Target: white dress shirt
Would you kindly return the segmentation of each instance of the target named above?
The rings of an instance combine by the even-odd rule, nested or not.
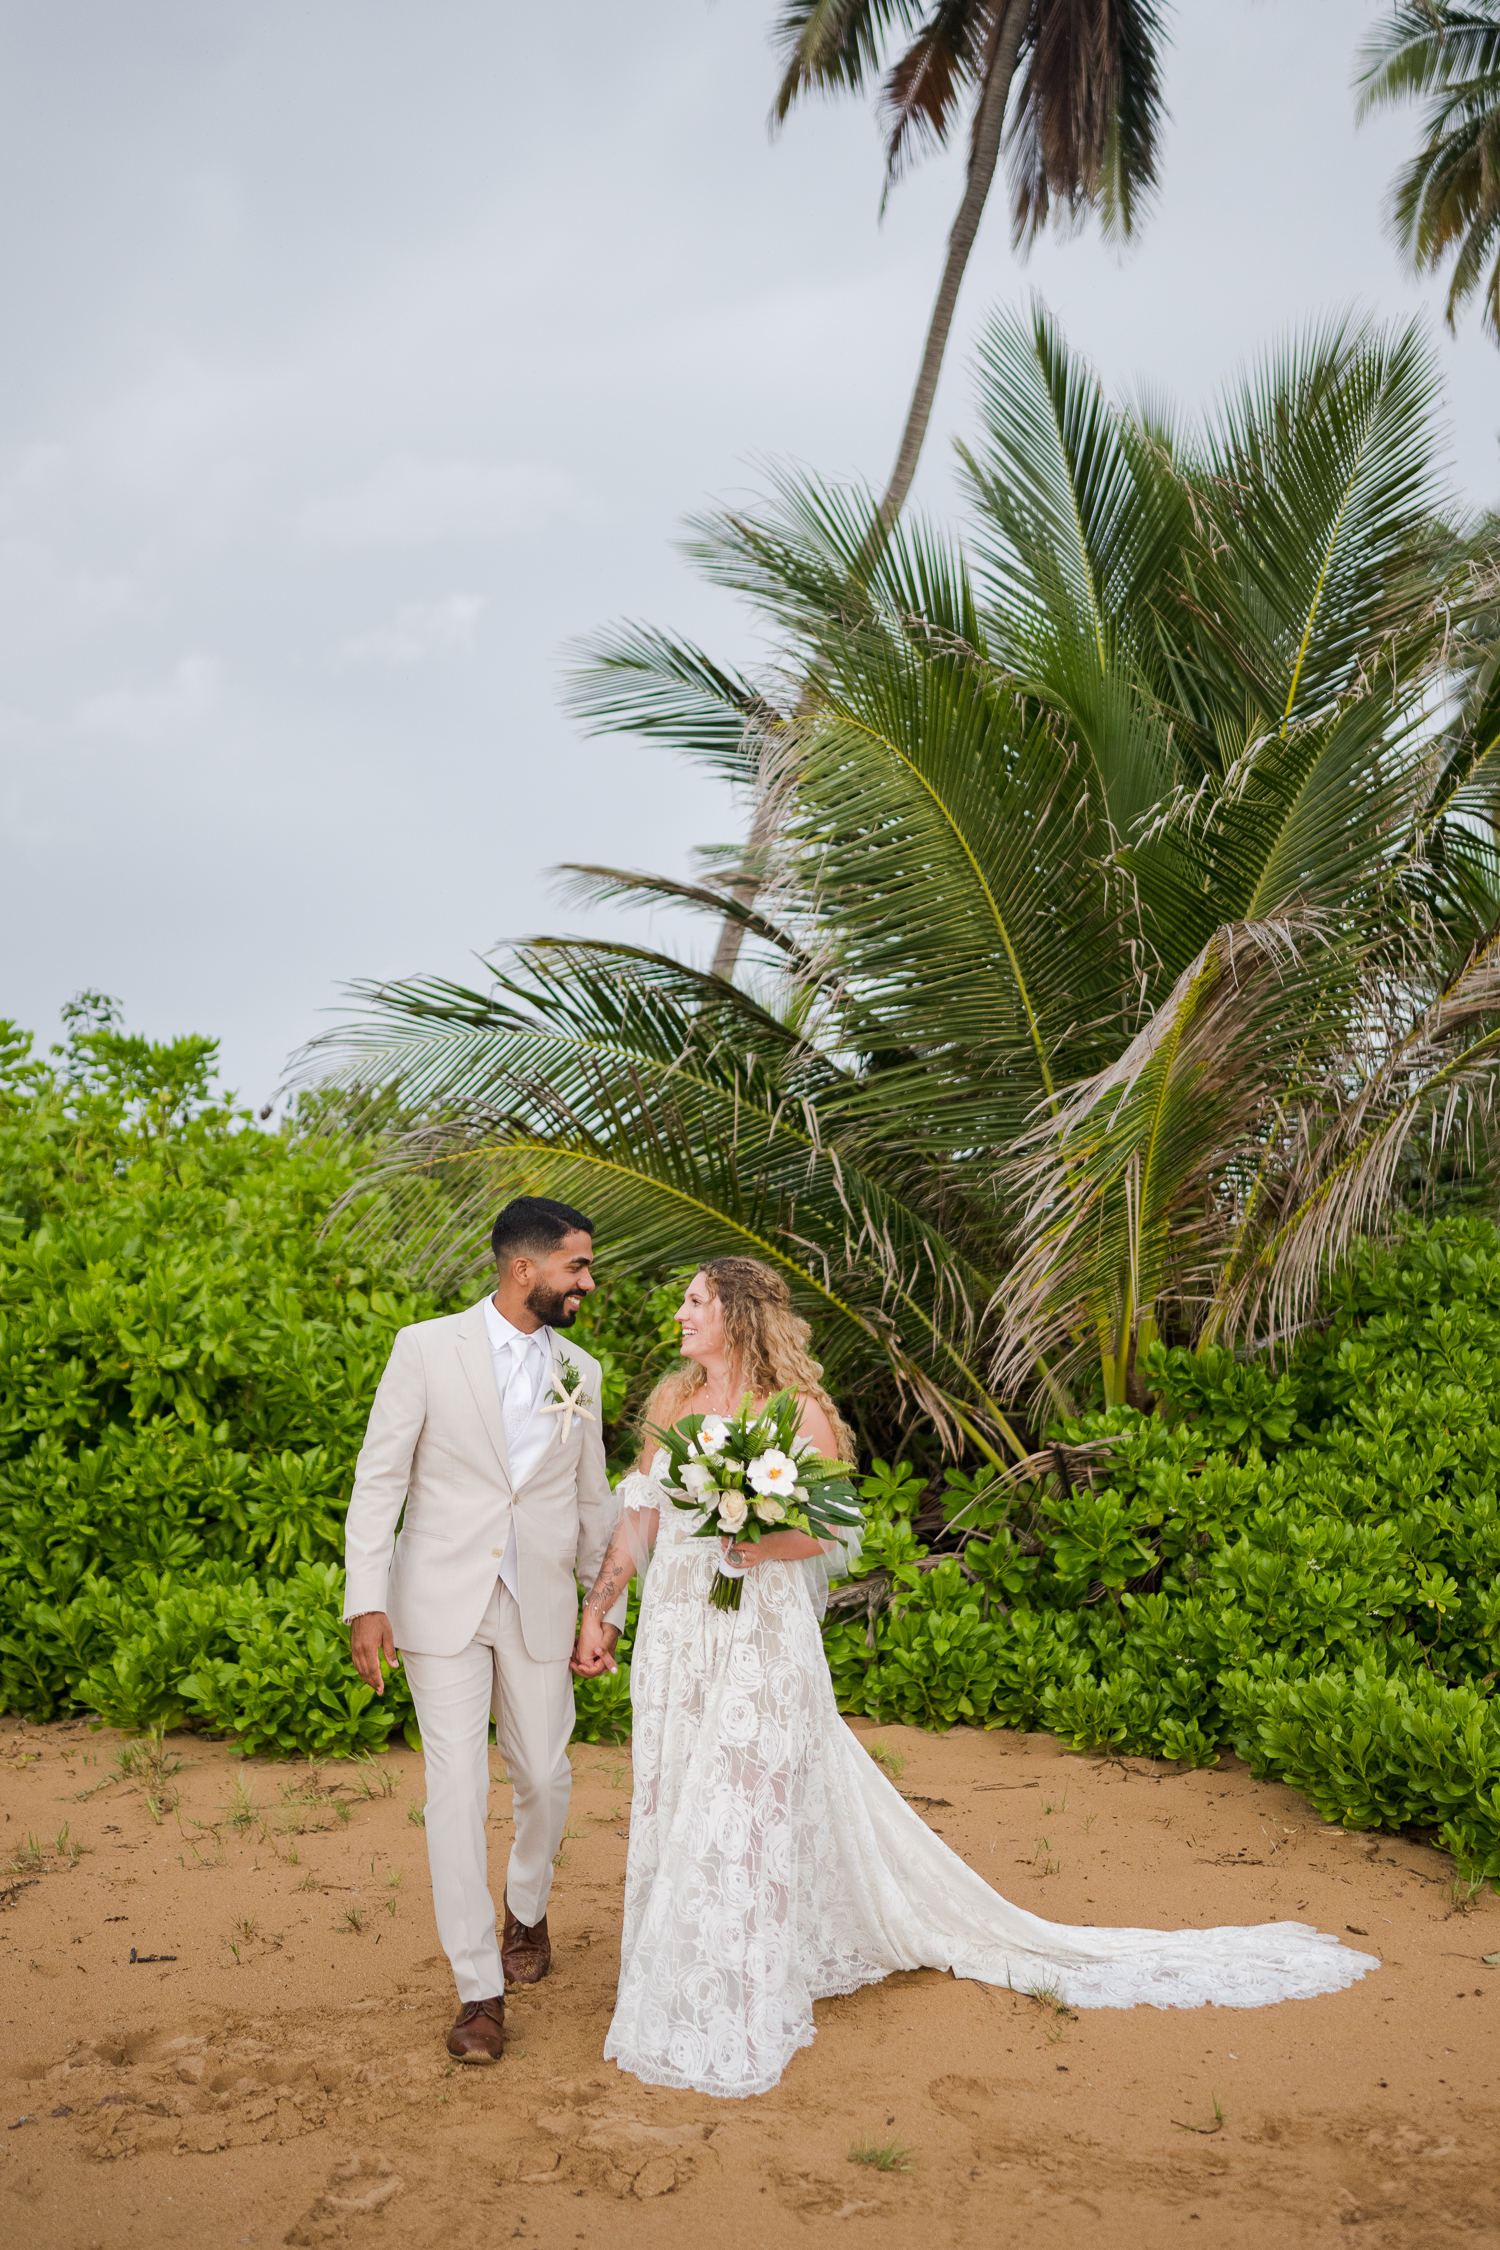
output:
[[[490,1296],[484,1302],[484,1314],[511,1464],[513,1487],[521,1471],[517,1457],[522,1436],[530,1421],[551,1361],[544,1329],[528,1334],[519,1330],[501,1314]],[[518,1551],[513,1519],[498,1574],[501,1582],[519,1602]]]

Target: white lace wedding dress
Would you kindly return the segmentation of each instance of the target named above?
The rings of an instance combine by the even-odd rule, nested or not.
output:
[[[1009,1903],[931,1832],[879,1770],[839,1716],[804,1566],[771,1561],[747,1572],[739,1611],[718,1611],[708,1601],[719,1545],[691,1536],[702,1518],[675,1508],[653,1479],[634,1475],[619,1494],[627,1508],[660,1507],[660,1530],[644,1588],[631,1661],[634,1778],[618,1999],[603,2053],[644,2082],[723,2096],[753,2096],[775,2086],[792,2055],[814,2039],[813,2002],[924,1965],[1025,1992],[1048,1987],[1073,2007],[1256,2006],[1339,1991],[1380,1964],[1305,1925],[1289,1923],[1170,1932],[1051,1924]]]

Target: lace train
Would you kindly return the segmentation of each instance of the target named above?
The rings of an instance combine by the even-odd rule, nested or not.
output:
[[[1297,1922],[1170,1932],[1051,1924],[1007,1902],[932,1833],[875,1766],[839,1717],[812,1603],[799,1567],[768,1562],[749,1572],[738,1612],[719,1612],[707,1602],[717,1546],[691,1538],[696,1519],[666,1505],[640,1611],[631,1666],[634,1781],[618,1998],[603,2054],[645,2082],[725,2096],[750,2096],[775,2086],[793,2053],[813,2040],[812,2002],[924,1965],[1020,1991],[1050,1990],[1073,2008],[1255,2006],[1340,1991],[1379,1963]]]

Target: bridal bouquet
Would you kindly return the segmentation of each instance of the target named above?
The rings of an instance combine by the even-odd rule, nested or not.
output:
[[[835,1538],[861,1521],[861,1512],[846,1464],[822,1456],[812,1442],[797,1437],[801,1409],[795,1392],[778,1392],[756,1413],[747,1395],[735,1416],[687,1415],[667,1430],[651,1430],[670,1458],[665,1488],[678,1508],[704,1511],[704,1523],[695,1535],[706,1539],[728,1534],[741,1544],[782,1528],[798,1529],[817,1539]],[[709,1598],[720,1610],[740,1607],[742,1579],[720,1569]]]

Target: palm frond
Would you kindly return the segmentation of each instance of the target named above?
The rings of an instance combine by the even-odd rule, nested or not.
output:
[[[1077,632],[1094,642],[1101,667],[1105,660],[1106,613],[1115,611],[1120,579],[1141,539],[1135,467],[1096,372],[1070,352],[1048,310],[1036,299],[1029,319],[1006,311],[991,317],[978,346],[977,402],[986,439],[984,456],[959,446],[970,498],[979,515],[978,549],[992,609],[1002,618],[1048,611],[1061,600]]]
[[[923,12],[918,0],[786,0],[773,28],[773,42],[785,69],[772,114],[777,123],[783,121],[796,99],[810,92],[859,91],[880,68],[884,42],[893,30],[911,31]]]
[[[564,690],[564,705],[593,734],[629,732],[678,750],[733,783],[753,787],[758,777],[763,740],[784,726],[784,717],[762,692],[737,673],[719,667],[693,644],[633,622],[577,645]]]
[[[1192,521],[1193,496],[1157,425],[1148,427],[1109,406],[1094,370],[1069,352],[1051,317],[1038,300],[1028,323],[1007,314],[992,321],[980,345],[980,406],[988,440],[982,455],[960,446],[968,492],[980,516],[977,543],[990,641],[1025,691],[1062,713],[1091,758],[1106,818],[1120,835],[1180,780],[1191,737],[1165,700],[1172,683],[1160,660],[1158,619]]]
[[[1305,1318],[1321,1287],[1360,1235],[1387,1233],[1401,1209],[1391,1190],[1402,1153],[1425,1128],[1431,1154],[1439,1154],[1491,1111],[1500,1074],[1500,937],[1493,930],[1404,1028],[1392,1020],[1401,997],[1384,978],[1369,981],[1350,1027],[1360,1036],[1322,1059],[1321,1083],[1308,1089],[1276,1194],[1267,1196],[1253,1232],[1221,1270],[1212,1311],[1215,1333],[1287,1335]]]
[[[1247,693],[1282,726],[1317,712],[1346,689],[1391,637],[1431,613],[1432,587],[1429,562],[1447,500],[1433,428],[1440,382],[1431,347],[1417,322],[1389,331],[1344,320],[1281,345],[1225,397],[1208,431],[1207,466],[1219,497],[1211,542],[1195,566],[1192,611]]]
[[[1373,110],[1424,95],[1449,84],[1500,81],[1500,9],[1482,0],[1470,7],[1451,7],[1438,0],[1398,0],[1384,20],[1368,35],[1359,52],[1357,119],[1361,121]]]
[[[1298,1037],[1331,981],[1327,962],[1310,966],[1305,951],[1316,926],[1300,916],[1271,923],[1224,925],[1188,966],[1158,1011],[1112,1063],[1078,1087],[1018,1145],[1017,1186],[1026,1198],[1028,1244],[996,1296],[1000,1334],[991,1372],[996,1383],[1014,1382],[1040,1356],[1065,1380],[1072,1368],[1103,1351],[1108,1398],[1129,1396],[1137,1351],[1154,1333],[1165,1298],[1185,1317],[1207,1296],[1233,1215],[1235,1178],[1247,1174],[1268,1109],[1281,1094]]]
[[[1092,819],[1083,764],[1040,718],[1030,720],[1010,685],[969,652],[942,646],[920,653],[902,642],[865,636],[826,661],[815,714],[798,739],[795,803],[784,828],[783,859],[815,906],[825,937],[818,969],[846,981],[865,1019],[879,1025],[890,1044],[928,1054],[935,1080],[952,1050],[981,1065],[999,1117],[1018,1123],[1033,1094],[1055,1083],[1055,1060],[1114,992],[1108,968],[1117,938],[1102,884],[1082,879],[1081,857]]]
[[[790,961],[804,968],[809,966],[807,955],[790,933],[738,896],[729,883],[693,884],[639,870],[627,870],[583,863],[565,863],[557,872],[573,877],[563,894],[581,904],[614,903],[623,900],[643,904],[664,900],[694,908],[722,921],[726,916],[740,924],[747,933],[787,956]],[[743,851],[735,854],[736,871],[745,866]]]
[[[488,997],[435,983],[366,990],[366,1012],[316,1044],[305,1065],[326,1083],[394,1087],[405,1110],[425,1120],[361,1185],[379,1191],[389,1177],[445,1171],[477,1187],[452,1197],[446,1214],[427,1213],[421,1260],[447,1270],[471,1254],[477,1202],[499,1176],[530,1180],[591,1182],[588,1204],[608,1257],[625,1267],[645,1268],[709,1236],[797,1270],[804,1295],[817,1297],[825,1363],[854,1383],[881,1369],[946,1432],[1001,1429],[1004,1415],[977,1373],[976,1324],[993,1282],[822,1130],[817,1097],[831,1082],[831,1066],[729,985],[721,994],[733,1017],[683,1005],[694,981],[681,966],[575,946],[545,954],[530,950]],[[377,1195],[374,1209],[401,1217],[399,1198]]]
[[[982,72],[991,11],[970,0],[937,0],[909,46],[891,67],[882,89],[882,109],[887,132],[886,194],[903,176],[918,152],[946,147],[962,101],[977,86]]]
[[[1490,0],[1459,8],[1431,0],[1402,0],[1363,48],[1359,116],[1400,101],[1424,101],[1421,148],[1397,177],[1391,200],[1391,230],[1415,270],[1436,270],[1450,254],[1454,256],[1446,313],[1450,329],[1467,298],[1482,288],[1489,332],[1500,342],[1500,53],[1500,9]]]
[[[1107,233],[1128,238],[1138,210],[1155,186],[1157,145],[1164,116],[1157,55],[1164,28],[1162,10],[1151,0],[1069,0],[1069,5],[1035,5],[1027,29],[1023,78],[1007,135],[1014,240],[1018,246],[1034,240],[1052,216],[1073,227],[1096,201],[1103,204]]]

